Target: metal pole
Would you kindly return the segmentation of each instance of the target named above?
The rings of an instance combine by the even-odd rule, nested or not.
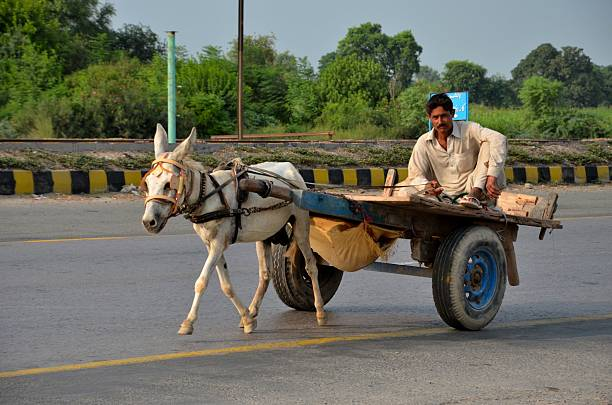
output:
[[[167,108],[168,112],[168,141],[170,145],[176,143],[176,68],[175,35],[176,31],[167,31],[168,36],[167,47],[167,71],[168,75],[167,79],[168,89],[168,104]]]
[[[244,0],[239,0],[238,31],[238,104],[237,108],[238,132],[238,139],[242,141],[243,129],[243,34]]]

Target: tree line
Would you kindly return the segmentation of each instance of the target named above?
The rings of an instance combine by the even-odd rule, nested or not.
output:
[[[370,129],[389,137],[414,138],[427,129],[423,105],[429,93],[444,91],[469,91],[471,102],[494,108],[525,108],[533,134],[555,137],[610,136],[611,129],[596,116],[579,108],[612,105],[612,66],[596,66],[581,49],[569,46],[558,49],[549,44],[541,44],[517,64],[510,79],[495,75],[489,77],[484,67],[466,60],[450,60],[441,72],[419,63],[422,50],[410,30],[387,36],[379,24],[369,22],[350,28],[334,50],[321,58],[316,71],[307,59],[276,50],[274,35],[246,36],[244,41],[245,125],[249,132],[269,130],[302,131],[318,127],[329,129]],[[155,123],[166,121],[166,69],[165,50],[157,35],[146,26],[128,24],[117,30],[111,28],[111,19],[115,12],[112,5],[94,0],[0,0],[0,137],[112,137],[149,138]],[[204,135],[236,132],[237,84],[237,48],[235,40],[227,51],[208,45],[193,57],[179,47],[177,58],[177,129],[179,136],[193,125]]]

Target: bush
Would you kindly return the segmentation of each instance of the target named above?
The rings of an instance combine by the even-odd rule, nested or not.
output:
[[[519,97],[523,105],[531,116],[536,118],[542,115],[551,114],[558,105],[560,93],[563,86],[561,82],[551,80],[538,76],[533,76],[526,80],[523,84],[519,92]]]
[[[544,115],[534,121],[533,125],[538,131],[538,133],[541,137],[555,139],[563,139],[608,137],[612,136],[612,128],[605,125],[604,121],[599,118],[594,114],[573,109],[564,109],[552,114]]]
[[[322,113],[318,120],[321,124],[333,129],[352,129],[361,125],[370,124],[373,111],[361,97],[353,96],[344,101],[328,103],[324,108]]]
[[[433,84],[426,81],[418,81],[400,94],[398,98],[399,110],[399,122],[402,128],[406,138],[415,138],[428,131],[428,120],[425,108],[425,105],[431,93],[436,93],[442,91],[441,86],[437,84]]]

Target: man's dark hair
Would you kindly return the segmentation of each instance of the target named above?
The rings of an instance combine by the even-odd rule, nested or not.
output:
[[[428,101],[426,105],[426,111],[429,116],[433,110],[438,107],[443,107],[447,112],[452,112],[454,108],[452,101],[445,93],[440,93],[438,94],[434,94]]]

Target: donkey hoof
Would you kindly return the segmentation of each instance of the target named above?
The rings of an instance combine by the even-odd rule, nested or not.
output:
[[[255,330],[257,326],[257,320],[253,318],[251,321],[252,322],[244,322],[244,332],[245,334],[249,334]]]
[[[325,314],[322,316],[317,315],[317,322],[319,326],[325,326],[327,323],[327,317]]]
[[[193,326],[191,322],[187,320],[186,320],[182,322],[178,332],[179,335],[191,335],[193,332]]]
[[[253,319],[255,319],[257,316],[257,312],[251,311],[249,311],[250,314]],[[241,319],[239,325],[240,328],[244,328],[244,322],[242,318]]]

